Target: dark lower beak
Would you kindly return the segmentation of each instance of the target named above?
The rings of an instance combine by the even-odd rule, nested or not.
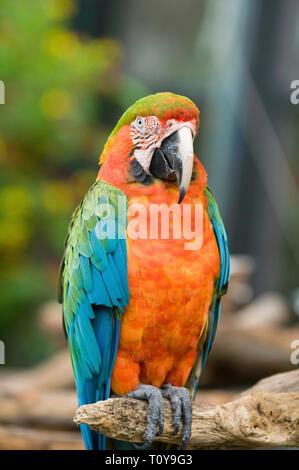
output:
[[[163,141],[160,148],[156,149],[153,155],[149,170],[152,175],[161,179],[170,180],[176,179],[179,187],[179,199],[178,203],[181,203],[188,189],[192,177],[193,161],[193,142],[191,130],[187,127],[184,127],[172,134]]]

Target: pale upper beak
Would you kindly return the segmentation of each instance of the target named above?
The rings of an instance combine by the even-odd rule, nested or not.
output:
[[[182,201],[188,189],[191,180],[193,167],[193,139],[191,129],[185,126],[172,134],[163,141],[160,148],[155,150],[152,159],[151,164],[149,169],[151,174],[162,179],[171,180],[176,178],[179,188],[179,203]]]

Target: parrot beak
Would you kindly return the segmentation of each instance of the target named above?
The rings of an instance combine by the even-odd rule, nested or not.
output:
[[[172,134],[163,141],[160,148],[156,149],[153,155],[149,170],[152,175],[162,179],[171,180],[176,179],[179,187],[179,199],[178,203],[181,203],[188,189],[191,180],[193,167],[193,142],[192,133],[189,127],[185,126]]]
[[[183,127],[176,133],[178,150],[176,156],[173,160],[173,168],[175,173],[179,188],[179,199],[178,203],[181,203],[188,189],[191,180],[193,167],[193,143],[192,134],[191,130],[187,127]]]

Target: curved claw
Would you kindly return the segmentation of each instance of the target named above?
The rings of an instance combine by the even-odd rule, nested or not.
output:
[[[189,390],[184,387],[176,387],[169,384],[164,384],[161,390],[163,397],[169,399],[172,408],[173,414],[172,420],[174,428],[174,435],[178,433],[180,426],[182,420],[183,422],[182,437],[182,443],[179,449],[182,450],[186,448],[190,439],[191,435],[192,415],[192,411],[190,394]]]
[[[131,392],[125,396],[138,399],[144,399],[148,401],[148,418],[146,430],[143,436],[145,443],[143,444],[134,444],[134,448],[141,450],[146,450],[150,448],[152,444],[153,439],[158,435],[162,434],[164,427],[164,404],[162,395],[160,390],[156,387],[149,385],[143,384],[141,383],[137,389]],[[158,425],[158,431],[156,430]]]

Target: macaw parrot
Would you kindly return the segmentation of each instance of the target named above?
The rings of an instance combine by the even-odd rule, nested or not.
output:
[[[199,111],[191,99],[168,92],[163,92],[147,96],[139,100],[124,113],[107,140],[100,158],[100,168],[96,180],[72,216],[59,276],[59,299],[63,304],[63,323],[68,342],[80,406],[116,396],[126,396],[149,401],[148,421],[143,443],[137,448],[150,449],[154,438],[163,431],[164,416],[163,397],[169,399],[172,407],[174,429],[177,434],[182,420],[182,448],[186,447],[190,438],[192,413],[191,401],[194,397],[200,376],[213,342],[219,317],[221,296],[226,292],[229,278],[229,255],[226,233],[217,205],[207,185],[207,174],[193,151],[193,142],[199,128]],[[136,208],[141,206],[147,211],[143,221],[150,223],[150,207],[162,204],[166,207],[177,207],[184,209],[178,217],[183,219],[185,209],[191,208],[191,225],[195,228],[195,209],[198,205],[202,208],[200,225],[194,233],[194,240],[200,240],[196,249],[186,249],[186,240],[179,236],[165,237],[159,233],[151,237],[147,226],[143,234],[128,228],[136,219]],[[81,430],[86,449],[105,449],[108,442],[104,436],[83,424]],[[132,444],[109,440],[114,449],[131,448]]]

